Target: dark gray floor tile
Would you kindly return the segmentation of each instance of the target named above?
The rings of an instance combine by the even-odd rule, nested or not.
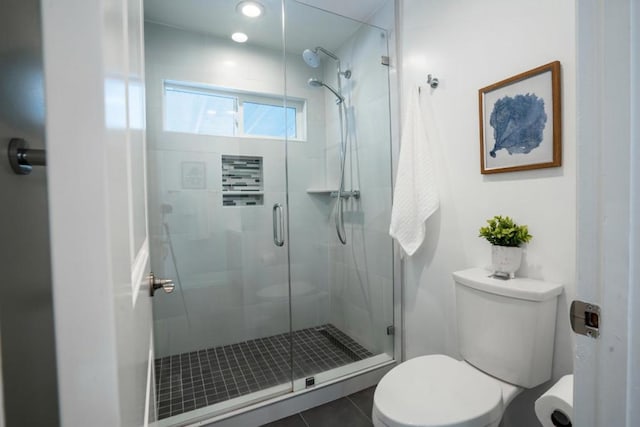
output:
[[[330,426],[353,427],[370,427],[373,425],[370,419],[363,415],[361,411],[347,398],[342,398],[308,410],[301,413],[301,415],[309,427],[326,427]]]
[[[307,427],[307,425],[303,419],[301,418],[300,414],[295,414],[295,415],[282,419],[273,422],[260,427]]]
[[[371,356],[370,352],[334,326],[329,323],[318,327],[294,331],[292,337],[287,333],[248,341],[243,343],[235,344],[156,359],[156,383],[160,418],[166,417],[169,410],[173,416],[178,412],[177,403],[195,401],[196,408],[200,406],[205,397],[209,404],[289,381],[292,371],[296,378],[306,377],[325,370],[351,363],[356,360]],[[292,340],[294,344],[293,366],[291,366],[290,347]],[[190,410],[192,405],[184,405],[184,410]]]
[[[374,386],[350,395],[348,397],[367,417],[367,418],[371,419],[372,410],[373,404],[373,399],[376,386]]]

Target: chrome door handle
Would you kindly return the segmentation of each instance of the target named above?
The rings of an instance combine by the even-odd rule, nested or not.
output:
[[[148,277],[149,283],[149,292],[151,297],[153,297],[156,290],[162,288],[165,293],[171,293],[175,290],[175,285],[171,279],[159,279],[151,272]]]
[[[33,166],[46,166],[46,154],[45,150],[29,149],[26,140],[19,138],[12,138],[8,146],[8,153],[10,165],[16,175],[27,175],[31,173]]]
[[[273,207],[273,236],[274,244],[280,247],[284,245],[284,238],[283,234],[284,226],[284,221],[282,205],[280,203],[276,203]]]

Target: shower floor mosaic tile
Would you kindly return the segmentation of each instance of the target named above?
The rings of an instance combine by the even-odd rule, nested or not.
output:
[[[159,420],[165,418],[288,382],[291,376],[290,351],[290,334],[286,333],[239,343],[155,359],[156,391]],[[351,363],[374,355],[330,323],[317,327],[293,331],[293,373],[295,378],[301,378]]]

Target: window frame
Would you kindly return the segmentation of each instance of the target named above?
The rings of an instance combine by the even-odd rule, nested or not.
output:
[[[229,138],[254,139],[283,140],[303,142],[307,140],[307,124],[306,117],[307,103],[306,99],[236,89],[209,85],[198,83],[164,79],[162,83],[163,112],[162,117],[162,128],[163,132],[180,133],[186,133],[192,135],[215,136]],[[216,96],[235,99],[236,116],[234,120],[234,131],[233,135],[214,134],[171,130],[167,129],[167,88],[180,90],[197,94]],[[285,136],[281,137],[265,135],[244,134],[244,102],[266,105],[284,108],[286,118],[286,109],[291,108],[295,109],[295,137]]]

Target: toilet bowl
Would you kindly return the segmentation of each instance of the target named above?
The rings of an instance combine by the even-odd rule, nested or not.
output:
[[[445,355],[430,355],[413,358],[395,367],[381,379],[374,394],[372,420],[375,427],[497,427],[507,406],[524,388],[531,388],[548,381],[551,377],[557,299],[562,290],[561,285],[530,279],[514,279],[505,281],[491,277],[490,273],[481,269],[470,269],[453,273],[456,287],[456,309],[460,352],[464,360],[460,361]]]
[[[375,392],[372,414],[373,425],[377,427],[428,427],[489,427],[498,426],[504,410],[515,396],[524,389],[503,382],[484,373],[465,362],[457,360],[445,355],[429,355],[412,359],[396,367],[381,380]]]

